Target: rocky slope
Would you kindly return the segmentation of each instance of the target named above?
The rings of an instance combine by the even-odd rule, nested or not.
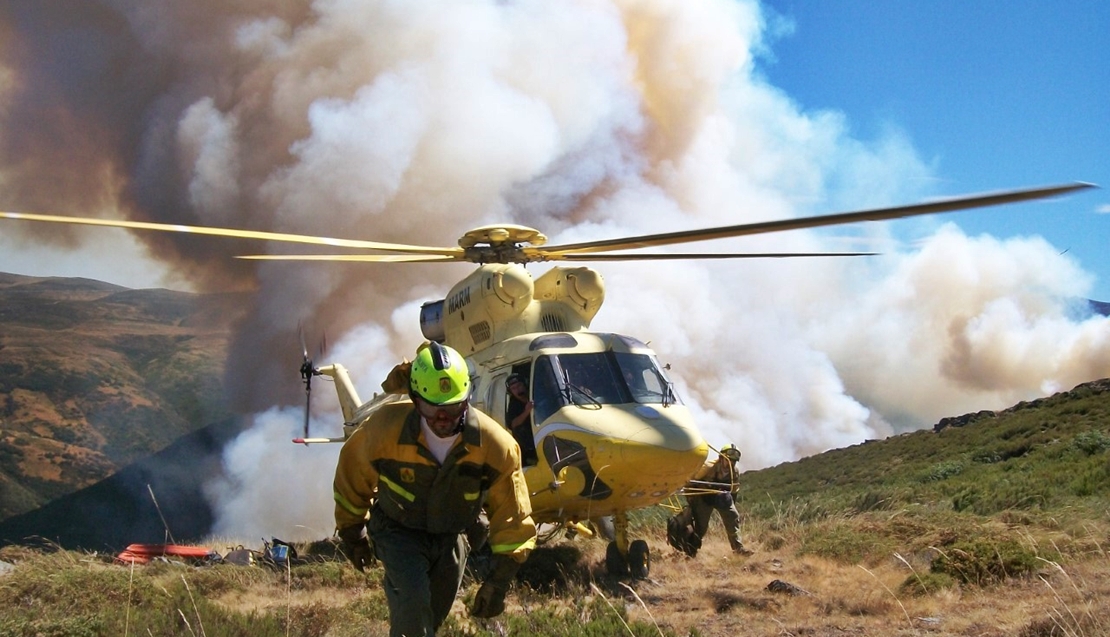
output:
[[[197,295],[161,289],[134,290],[100,282],[76,278],[39,278],[0,273],[0,520],[34,509],[45,503],[106,478],[124,466],[163,449],[182,436],[228,417],[222,383],[228,338],[237,314],[234,295]]]

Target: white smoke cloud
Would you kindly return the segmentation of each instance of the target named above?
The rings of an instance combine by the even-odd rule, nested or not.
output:
[[[239,182],[240,174],[236,131],[237,124],[235,116],[222,113],[216,109],[211,98],[204,98],[185,110],[178,128],[178,140],[182,155],[179,160],[182,165],[194,167],[188,187],[190,203],[205,224],[225,227],[231,220],[227,218],[228,213],[236,209],[240,192]]]
[[[305,446],[291,444],[292,439],[303,435],[305,408],[304,404],[295,407],[271,409],[254,416],[248,429],[224,449],[225,473],[206,484],[206,494],[218,512],[212,534],[217,537],[250,540],[275,536],[287,541],[310,541],[329,536],[334,528],[331,481],[340,444],[324,443]],[[384,379],[394,362],[371,354],[389,350],[389,331],[374,325],[362,325],[346,335],[327,355],[329,360],[345,361],[360,399],[369,400],[379,389],[371,379]],[[342,417],[329,376],[313,378],[310,431],[311,437],[342,437]],[[326,363],[316,360],[318,366]]]
[[[335,454],[328,445],[312,445],[307,448],[291,444],[290,439],[301,434],[303,411],[293,408],[275,408],[252,417],[251,427],[224,448],[225,473],[206,484],[206,494],[218,507],[218,515],[212,531],[213,536],[245,541],[275,536],[286,541],[312,540],[330,536],[335,525],[329,522],[332,511],[329,495],[330,482],[322,478],[335,470]]]
[[[1068,389],[1081,382],[1110,375],[1110,319],[1102,317],[1077,318],[1071,303],[1084,297],[1091,280],[1075,263],[1039,238],[1000,240],[987,236],[969,238],[952,225],[945,225],[919,251],[893,257],[856,299],[813,321],[808,329],[816,344],[831,355],[853,394],[907,429],[929,425],[942,417],[976,410],[1005,408],[1019,401]]]
[[[658,0],[550,2],[384,3],[338,0],[292,3],[263,0],[236,4],[164,1],[121,12],[135,28],[133,47],[175,71],[169,86],[152,89],[140,117],[92,119],[118,139],[118,157],[99,158],[123,171],[136,164],[120,200],[151,217],[415,244],[450,245],[470,227],[501,220],[534,225],[555,243],[740,223],[914,201],[928,194],[936,168],[919,158],[908,133],[891,127],[875,140],[856,140],[839,112],[809,112],[759,76],[754,66],[782,25],[768,26],[757,2]],[[745,468],[757,468],[917,427],[966,411],[997,408],[1110,374],[1110,323],[1073,317],[1066,300],[1086,292],[1089,276],[1038,238],[999,242],[925,220],[897,225],[902,235],[924,239],[919,249],[904,249],[882,224],[850,231],[891,255],[869,258],[615,264],[602,266],[609,297],[592,327],[649,340],[674,377],[712,445],[735,442],[743,449]],[[467,266],[237,264],[258,288],[252,313],[237,336],[228,379],[256,412],[254,426],[226,451],[227,476],[209,489],[220,515],[218,534],[312,539],[331,530],[331,478],[338,446],[298,448],[287,441],[300,430],[297,327],[304,324],[336,341],[326,359],[345,363],[367,399],[390,368],[420,344],[416,313],[421,302],[442,297]],[[845,232],[800,232],[715,242],[691,250],[842,251]],[[219,255],[197,255],[194,243],[165,257],[187,263],[209,287],[243,245],[213,248]],[[313,430],[333,436],[341,419],[326,383],[314,385]]]

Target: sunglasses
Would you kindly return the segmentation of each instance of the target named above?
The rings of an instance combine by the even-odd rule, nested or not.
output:
[[[437,418],[452,419],[460,417],[464,411],[467,405],[467,401],[443,405],[430,403],[422,398],[418,397],[416,402],[419,413],[427,420],[433,420]]]

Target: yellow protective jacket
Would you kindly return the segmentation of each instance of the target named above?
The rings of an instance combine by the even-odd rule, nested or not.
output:
[[[342,529],[365,522],[372,504],[376,514],[383,514],[403,526],[432,533],[461,533],[474,522],[484,506],[489,520],[489,542],[494,554],[508,554],[521,563],[535,545],[536,535],[527,488],[520,466],[520,450],[511,434],[484,413],[470,406],[460,437],[441,466],[426,446],[418,415],[412,403],[396,403],[382,407],[351,435],[341,449],[334,481],[335,517],[337,528]]]
[[[708,461],[693,475],[692,480],[697,482],[712,483],[720,487],[707,484],[698,484],[697,488],[705,488],[735,493],[739,488],[739,482],[738,467],[723,456],[714,461]]]

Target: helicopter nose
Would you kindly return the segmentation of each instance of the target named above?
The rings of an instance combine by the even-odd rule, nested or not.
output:
[[[696,429],[672,423],[660,423],[654,426],[644,427],[629,437],[619,450],[620,463],[628,473],[651,477],[649,491],[672,491],[684,485],[689,478],[704,462],[708,452],[708,446]]]
[[[667,422],[662,422],[651,426],[644,426],[628,437],[628,449],[649,448],[657,448],[661,450],[681,453],[695,450],[701,446],[705,446],[705,442],[696,430],[678,424]]]

